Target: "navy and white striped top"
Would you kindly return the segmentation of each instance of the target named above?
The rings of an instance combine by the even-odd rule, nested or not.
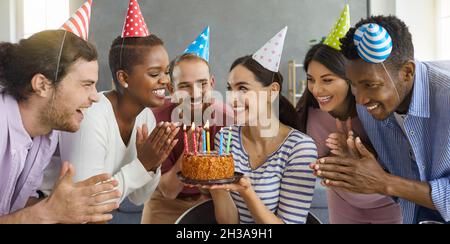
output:
[[[235,164],[235,171],[243,173],[250,178],[253,188],[264,204],[275,214],[286,223],[304,224],[306,220],[312,200],[316,179],[308,165],[317,159],[317,150],[314,141],[309,137],[296,130],[292,129],[282,145],[273,153],[269,156],[265,162],[256,169],[252,169],[249,161],[249,157],[242,145],[241,127],[232,127],[232,146],[231,150]],[[231,192],[231,195],[237,207],[239,214],[240,223],[245,224],[255,223],[244,201],[238,193]],[[224,130],[224,145],[228,138],[228,130]],[[217,133],[215,140],[216,148],[218,148],[219,140],[219,133]]]
[[[393,114],[384,121],[377,121],[368,113],[365,107],[357,105],[358,115],[370,139],[378,154],[380,163],[392,174],[412,180],[428,182],[431,188],[431,198],[438,211],[429,210],[404,199],[399,199],[403,211],[404,223],[416,223],[422,220],[450,221],[450,72],[440,68],[431,63],[423,63],[416,61],[416,71],[412,99],[407,116],[404,121],[406,134],[402,131]],[[438,219],[432,219],[437,215]]]

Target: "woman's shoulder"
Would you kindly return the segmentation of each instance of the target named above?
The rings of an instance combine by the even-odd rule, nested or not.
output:
[[[310,107],[308,110],[308,116],[307,125],[308,129],[313,129],[318,127],[322,128],[326,128],[330,130],[335,128],[335,118],[327,112],[323,111],[322,110],[318,108],[314,108]]]
[[[291,153],[292,154],[296,154],[306,150],[311,150],[317,153],[317,147],[315,141],[309,136],[295,129],[292,129],[292,130],[288,136],[285,141],[285,144],[288,148]]]
[[[304,141],[306,142],[309,141],[313,142],[313,139],[308,135],[299,131],[299,130],[292,128],[291,129],[291,130],[287,137],[287,140]]]
[[[92,104],[92,106],[86,109],[83,120],[82,120],[80,129],[87,127],[105,127],[113,121],[115,121],[115,116],[110,101],[102,94],[104,93],[99,93],[99,102]]]
[[[104,115],[109,115],[114,113],[113,108],[112,110],[112,105],[108,98],[102,92],[98,94],[99,96],[99,101],[95,103],[92,104],[86,111],[89,116]]]
[[[152,109],[148,108],[144,108],[144,110],[137,116],[136,121],[141,124],[146,123],[149,128],[153,127],[153,129],[156,125],[156,119]]]

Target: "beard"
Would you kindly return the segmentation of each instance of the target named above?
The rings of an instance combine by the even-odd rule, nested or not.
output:
[[[63,98],[57,88],[52,97],[48,103],[42,114],[43,114],[42,122],[51,125],[52,130],[55,130],[71,132],[76,132],[79,128],[81,126],[72,119],[76,109],[72,109],[68,106],[66,104]],[[73,110],[73,112],[70,111]]]

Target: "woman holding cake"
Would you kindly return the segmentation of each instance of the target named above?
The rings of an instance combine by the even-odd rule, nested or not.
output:
[[[157,125],[153,114],[149,108],[163,105],[165,96],[166,86],[169,82],[168,70],[169,60],[168,55],[162,41],[155,35],[149,33],[136,0],[131,0],[127,17],[122,35],[116,38],[112,43],[109,54],[109,62],[115,86],[115,90],[99,93],[100,101],[84,112],[84,120],[79,131],[73,134],[63,133],[60,138],[60,152],[62,160],[68,160],[73,163],[77,171],[76,179],[84,179],[102,172],[109,173],[119,182],[118,189],[122,194],[120,202],[127,198],[136,205],[140,205],[146,202],[150,197],[159,183],[160,177],[160,166],[162,162],[168,155],[178,140],[173,139],[180,129],[169,123],[161,123]],[[137,28],[134,23],[141,23]]]
[[[230,100],[238,120],[243,123],[239,126],[232,126],[231,131],[232,140],[230,152],[233,156],[235,164],[235,171],[246,175],[236,183],[223,185],[202,186],[210,190],[214,203],[217,222],[222,223],[253,223],[264,224],[287,223],[305,223],[312,199],[316,179],[308,165],[316,160],[317,156],[316,147],[312,139],[297,130],[297,118],[293,106],[283,97],[279,93],[282,87],[283,77],[278,71],[281,54],[287,29],[287,26],[254,55],[241,57],[232,64],[229,76],[228,87],[233,95]],[[250,104],[258,109],[259,117],[251,112]],[[279,116],[275,115],[278,108],[276,100],[280,97]],[[219,134],[216,134],[216,149],[220,141]]]

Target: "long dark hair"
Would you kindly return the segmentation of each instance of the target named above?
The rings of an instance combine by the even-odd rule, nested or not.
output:
[[[317,61],[323,65],[332,72],[339,77],[348,81],[346,77],[345,70],[345,59],[342,53],[336,50],[331,47],[324,44],[317,44],[310,48],[310,49],[307,53],[304,60],[304,69],[307,73],[311,61]],[[318,103],[311,93],[307,87],[302,96],[297,104],[296,109],[297,110],[300,129],[301,132],[306,133],[307,122],[308,116],[308,109],[311,107],[316,108],[320,108]],[[350,91],[348,95],[354,98]]]
[[[281,94],[283,79],[283,75],[279,72],[273,72],[265,68],[260,64],[252,58],[253,57],[249,55],[236,59],[231,66],[230,71],[232,71],[236,66],[241,65],[243,66],[253,73],[258,81],[265,87],[269,86],[274,82],[278,83],[280,87],[279,102],[279,119],[282,123],[291,127],[295,129],[299,130],[299,125],[296,114],[296,111],[292,104]]]
[[[32,92],[31,79],[37,74],[41,74],[51,81],[54,86],[57,86],[61,80],[65,77],[70,66],[80,58],[88,62],[98,60],[98,55],[95,47],[72,33],[61,30],[50,30],[37,33],[26,39],[22,39],[18,44],[7,43],[7,42],[0,43],[0,85],[10,94],[18,100],[26,100]]]

